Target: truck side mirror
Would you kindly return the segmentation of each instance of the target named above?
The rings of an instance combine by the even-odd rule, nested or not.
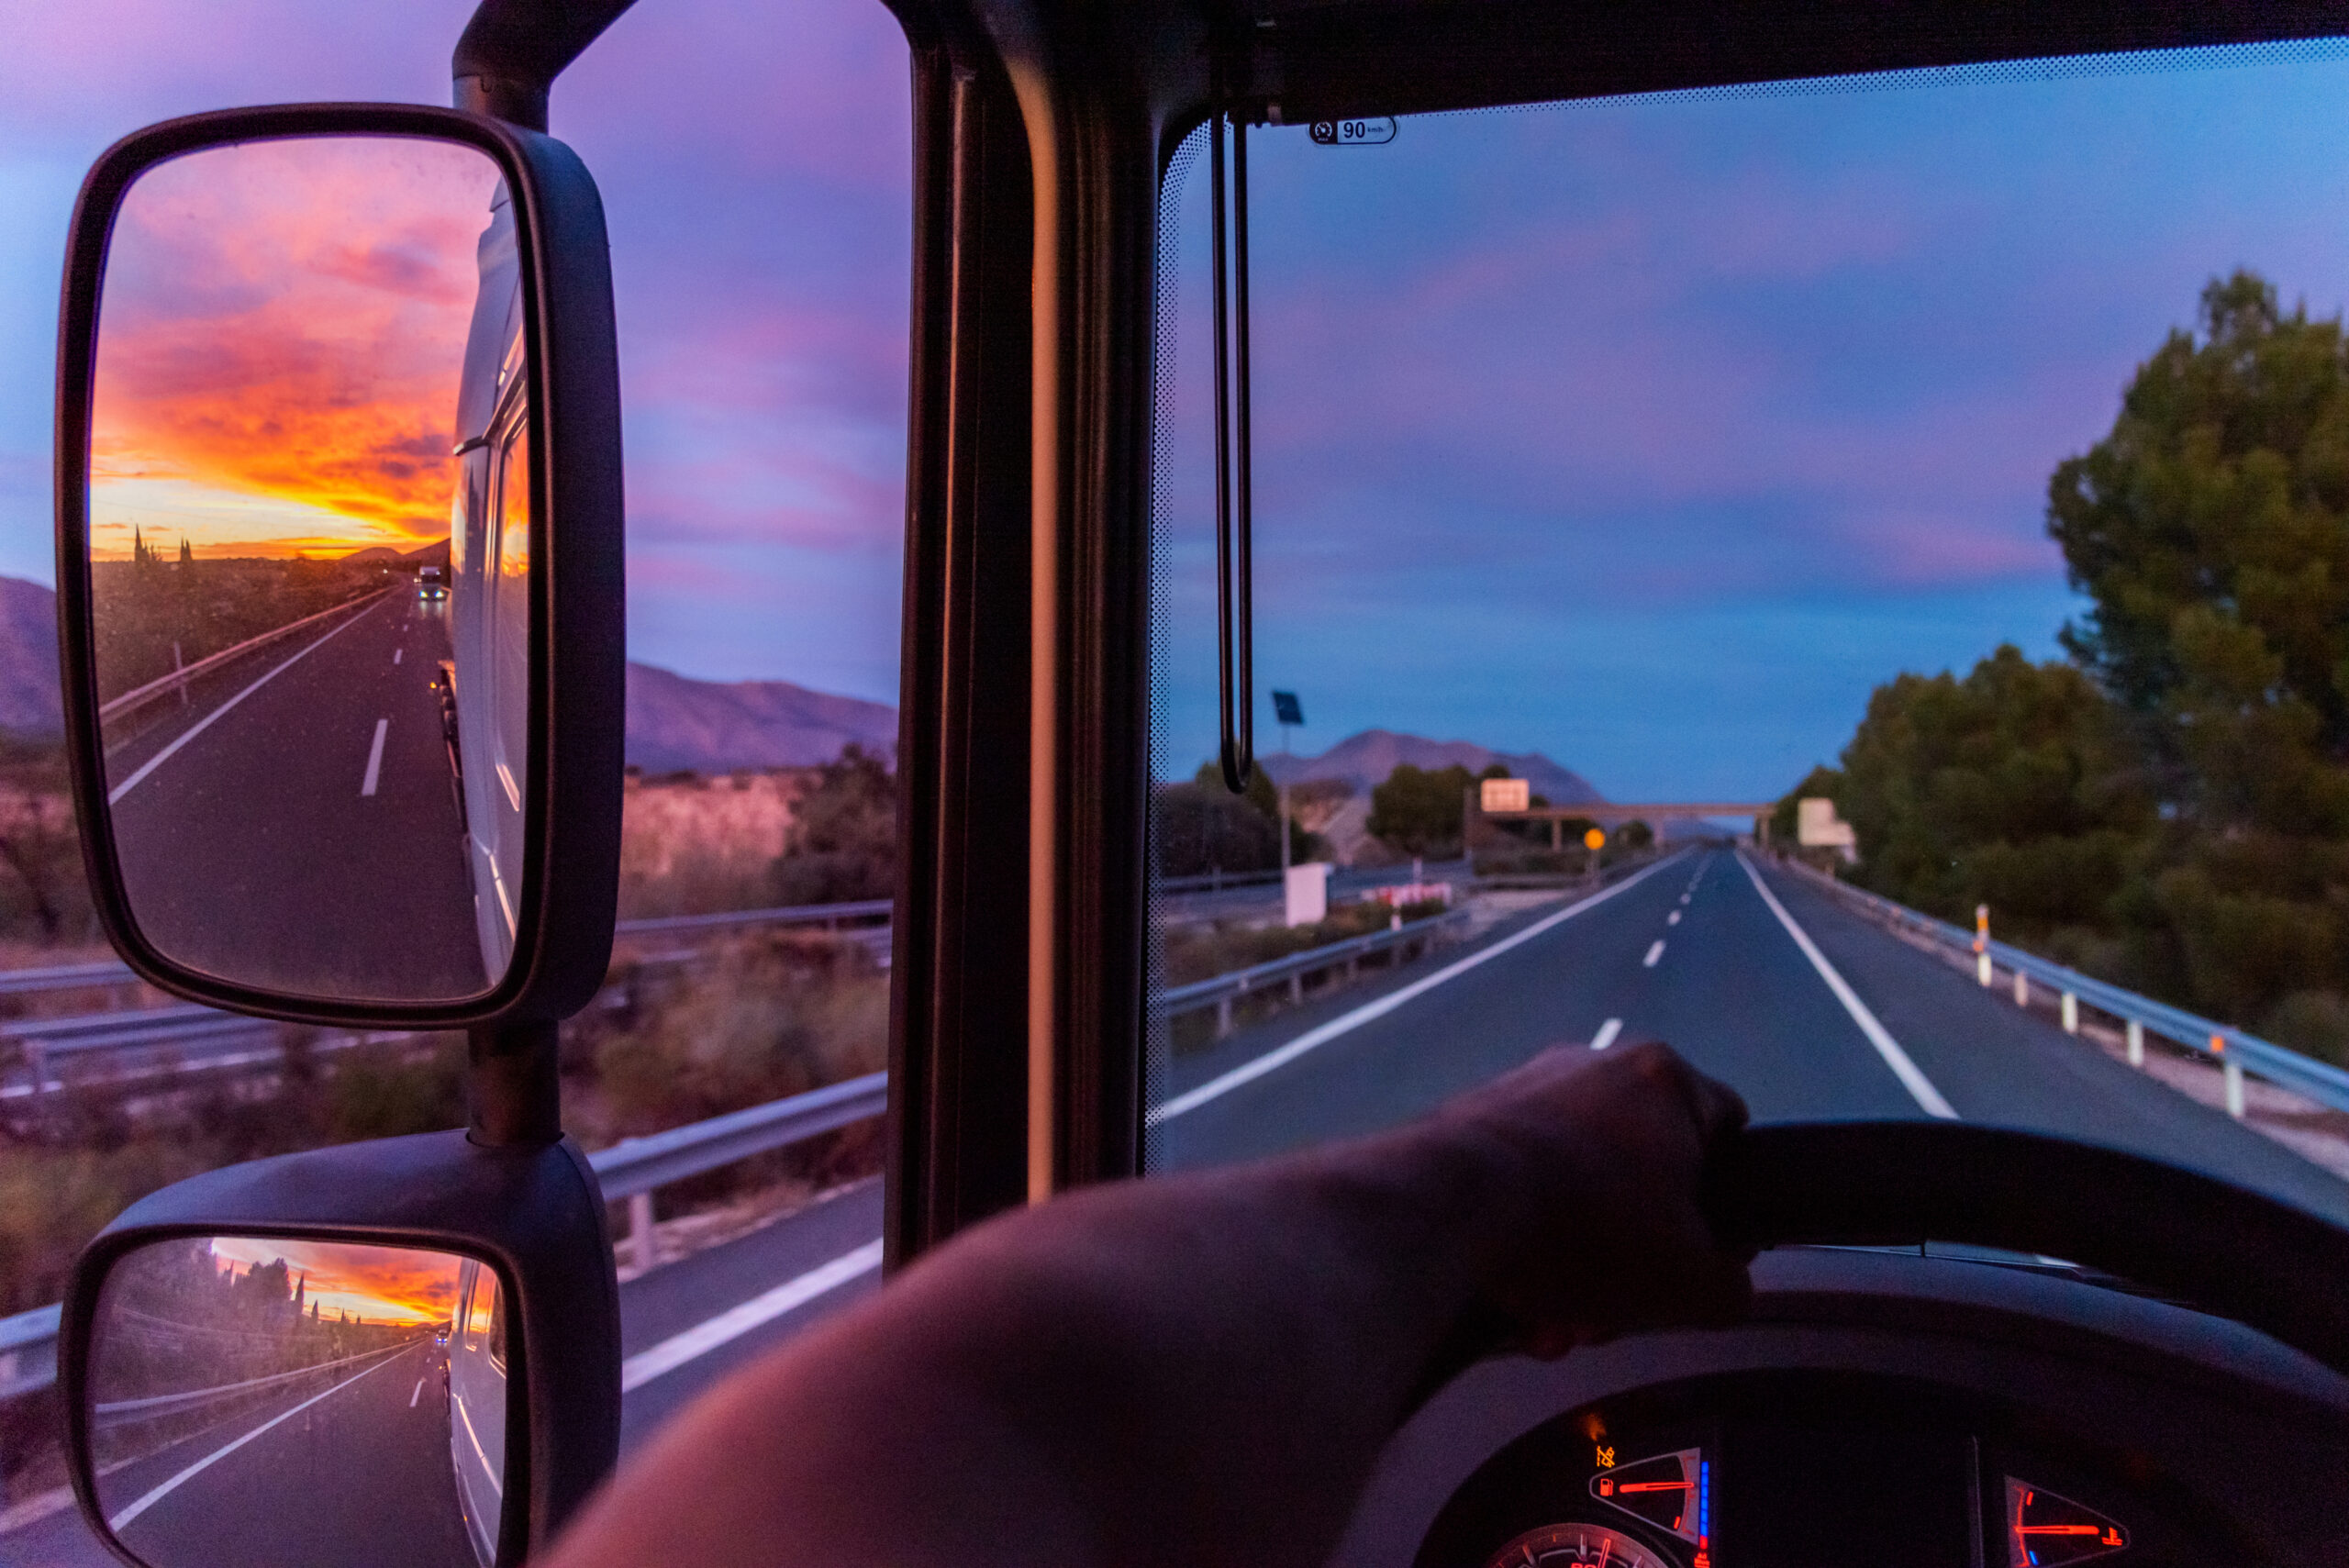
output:
[[[133,1206],[94,1241],[79,1262],[61,1320],[61,1358],[74,1485],[87,1518],[117,1551],[146,1568],[206,1568],[243,1562],[396,1561],[436,1568],[494,1568],[541,1545],[608,1470],[617,1453],[620,1391],[618,1303],[599,1191],[584,1158],[569,1140],[530,1150],[480,1148],[454,1130],[314,1151],[230,1167],[175,1184]]]
[[[271,1017],[345,1025],[432,1027],[553,1020],[583,1005],[602,979],[613,924],[620,797],[623,642],[618,408],[607,251],[594,182],[561,142],[482,117],[417,106],[326,106],[220,112],[150,127],[106,151],[85,182],[69,245],[58,417],[58,583],[67,730],[91,885],[108,935],[140,974],[184,995]]]

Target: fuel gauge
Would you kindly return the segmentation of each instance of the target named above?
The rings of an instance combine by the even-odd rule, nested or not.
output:
[[[2008,1475],[2005,1518],[2010,1568],[2060,1568],[2125,1549],[2128,1536],[2117,1522],[2076,1502]]]

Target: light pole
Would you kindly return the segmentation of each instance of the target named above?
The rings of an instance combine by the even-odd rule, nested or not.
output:
[[[1296,693],[1276,690],[1271,693],[1282,738],[1282,753],[1286,761],[1290,757],[1289,732],[1292,727],[1302,727],[1304,721],[1299,700]],[[1278,781],[1276,793],[1281,869],[1285,879],[1291,863],[1289,817],[1287,806],[1288,785],[1285,778]]]

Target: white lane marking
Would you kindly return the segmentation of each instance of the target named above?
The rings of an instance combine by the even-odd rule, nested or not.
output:
[[[1667,859],[1532,924],[1514,935],[1494,943],[1435,973],[1333,1019],[1147,1112],[1146,1126],[1157,1126],[1190,1111],[1279,1068],[1323,1044],[1393,1011],[1419,995],[1522,944],[1634,885],[1673,862]]]
[[[399,648],[395,648],[394,660],[393,662],[395,666],[401,662],[404,649]]]
[[[1679,902],[1684,906],[1689,905],[1691,901],[1691,894],[1687,893],[1684,893],[1680,897]]]
[[[171,742],[109,793],[107,802],[110,806],[118,803],[126,795],[163,762],[255,692],[327,641],[370,615],[382,604],[362,611],[332,628],[239,692]]]
[[[1737,858],[1757,892],[1898,1078],[1929,1116],[1948,1119],[1960,1119],[1956,1112],[1841,976],[1764,882],[1755,869],[1741,852]]]
[[[1643,967],[1653,968],[1658,963],[1665,950],[1665,942],[1661,938],[1654,941],[1647,951],[1642,961]]]
[[[417,1407],[424,1382],[423,1378],[419,1377],[412,1393],[408,1407],[413,1409]]]
[[[388,722],[387,718],[379,718],[375,724],[370,753],[365,768],[360,793],[363,798],[376,795]]]
[[[1680,922],[1682,916],[1681,911],[1676,909],[1670,912],[1667,917],[1667,926],[1675,926]]]
[[[399,1356],[395,1353],[294,1407],[228,1443],[178,1473],[107,1519],[108,1527],[117,1534],[130,1522],[184,1483],[229,1454],[294,1416],[382,1369]]]
[[[1622,1020],[1619,1018],[1609,1018],[1604,1021],[1590,1041],[1590,1049],[1594,1051],[1603,1051],[1612,1044],[1621,1031]]]
[[[883,1262],[883,1242],[877,1239],[628,1358],[622,1365],[622,1392],[629,1392],[728,1342],[874,1270]]]

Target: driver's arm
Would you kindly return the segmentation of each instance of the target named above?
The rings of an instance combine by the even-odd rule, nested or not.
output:
[[[907,1268],[883,1291],[745,1370],[682,1414],[590,1507],[548,1561],[558,1568],[635,1568],[648,1562],[968,1568],[973,1562],[1083,1565],[1318,1562],[1328,1554],[1380,1447],[1461,1344],[1496,1324],[1520,1346],[1548,1355],[1633,1327],[1730,1318],[1747,1302],[1746,1260],[1716,1240],[1697,1205],[1706,1151],[1744,1120],[1742,1102],[1659,1045],[1596,1055],[1554,1051],[1403,1129],[1251,1165],[1092,1188],[980,1226]]]

